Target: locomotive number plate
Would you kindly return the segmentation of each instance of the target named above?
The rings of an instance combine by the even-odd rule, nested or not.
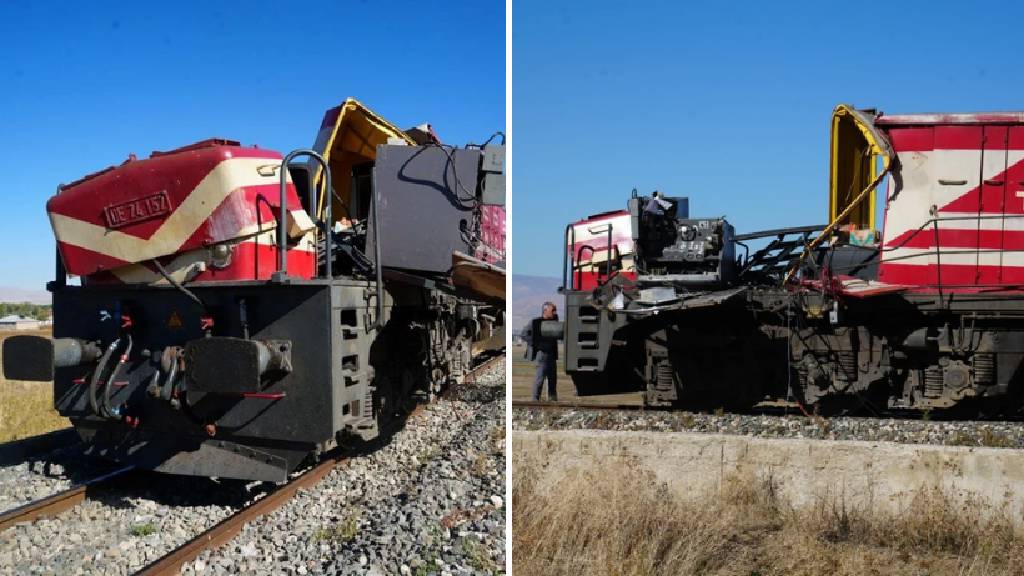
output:
[[[170,212],[170,204],[166,191],[161,191],[155,194],[104,207],[104,211],[108,228],[114,229],[160,216]]]

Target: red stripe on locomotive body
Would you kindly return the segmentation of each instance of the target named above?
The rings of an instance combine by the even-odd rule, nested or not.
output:
[[[58,248],[62,257],[70,272],[72,266],[68,263],[76,263],[75,269],[80,271],[70,273],[84,276],[105,270],[114,269],[131,263],[70,244],[58,241]],[[90,264],[92,265],[92,269],[85,268]]]
[[[926,228],[918,232],[908,232],[898,238],[887,243],[888,248],[920,248],[935,249],[937,245],[942,249],[968,249],[1001,250],[1008,246],[1024,247],[1024,231],[1018,230],[952,229],[939,228],[937,243],[935,231],[931,228]]]
[[[912,127],[910,128],[900,128],[890,131],[889,136],[890,142],[895,152],[920,151],[930,151],[934,149],[934,132],[932,127]]]
[[[954,265],[942,264],[941,269],[941,278],[942,292],[946,294],[955,293],[1003,293],[1010,292],[1018,294],[1024,293],[1024,267],[1013,267]],[[880,272],[880,280],[887,283],[909,286],[907,293],[917,293],[938,294],[940,285],[937,265],[925,265],[887,264],[884,274]]]
[[[936,126],[934,129],[933,144],[935,150],[977,150],[981,148],[982,144],[982,127],[971,125],[967,126],[955,125],[953,126]]]
[[[268,184],[242,187],[233,191],[195,231],[192,235],[178,247],[179,252],[194,249],[233,235],[247,226],[257,226],[260,231],[266,230],[275,226],[279,214],[280,198],[279,184]],[[286,201],[288,207],[299,207],[300,203],[294,186],[288,182],[286,189]]]
[[[925,152],[938,149],[953,150],[1004,149],[1011,150],[1024,150],[1024,126],[987,125],[924,126],[915,125],[911,126],[884,127],[895,152]]]
[[[602,268],[600,272],[575,272],[571,280],[574,290],[592,290],[598,288],[606,278]],[[618,274],[635,282],[637,276],[636,271],[623,271]]]
[[[195,277],[194,282],[214,281],[268,280],[276,270],[277,248],[273,245],[258,244],[254,242],[243,242],[235,246],[231,265],[223,269],[209,268]],[[316,255],[311,251],[294,248],[288,250],[287,272],[290,276],[306,279],[312,278],[315,273]]]
[[[235,281],[268,280],[276,270],[277,258],[277,250],[275,245],[258,244],[254,241],[246,241],[234,245],[231,262],[228,266],[221,268],[207,266],[206,270],[190,278],[187,282],[228,282]],[[316,271],[316,257],[314,252],[296,247],[288,250],[288,258],[287,269],[290,276],[303,279],[312,279]],[[94,285],[125,284],[124,281],[111,271],[104,271],[83,277],[83,284]],[[141,265],[153,273],[154,282],[160,278],[154,266],[148,262]],[[167,265],[174,258],[163,258],[161,263]]]

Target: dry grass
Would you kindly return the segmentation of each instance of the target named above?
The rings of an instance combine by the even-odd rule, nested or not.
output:
[[[698,575],[786,576],[851,575],[1019,575],[1024,568],[1024,540],[1015,535],[1011,524],[1003,516],[986,519],[981,506],[957,504],[940,492],[921,492],[907,509],[899,513],[871,513],[846,507],[840,498],[823,499],[815,506],[797,511],[785,503],[772,479],[730,478],[720,491],[683,497],[673,494],[643,473],[627,467],[596,466],[549,489],[541,490],[535,483],[536,474],[517,466],[513,475],[513,572],[519,574],[579,576],[593,574],[615,576]]]
[[[5,380],[0,374],[0,443],[36,435],[67,427],[71,424],[66,418],[60,417],[53,408],[52,383],[12,381]],[[0,341],[8,336],[16,334],[34,334],[29,332],[1,332]],[[49,336],[48,331],[34,333]]]
[[[8,381],[0,379],[0,443],[36,435],[71,426],[69,420],[62,417],[53,409],[53,389],[51,383]]]

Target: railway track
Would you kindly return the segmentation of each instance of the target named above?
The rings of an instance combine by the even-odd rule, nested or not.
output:
[[[246,524],[283,506],[300,490],[313,487],[333,470],[346,464],[353,457],[340,450],[334,450],[322,456],[318,463],[286,483],[275,488],[238,511],[140,570],[137,574],[150,575],[179,574],[183,565],[192,561],[205,550],[217,547],[231,540]],[[57,516],[74,508],[95,494],[109,489],[113,483],[133,471],[132,466],[117,469],[53,494],[0,514],[0,532],[18,524]],[[504,360],[504,350],[486,351],[478,356],[464,383],[473,384],[478,376]],[[17,453],[24,455],[37,454],[52,449],[67,446],[71,438],[64,430],[49,438],[18,448]],[[418,404],[410,413],[384,434],[387,438],[402,427],[403,423],[424,409],[425,404]]]
[[[30,522],[43,517],[52,517],[76,506],[85,500],[89,493],[106,487],[112,482],[135,468],[128,466],[112,471],[46,497],[29,503],[0,514],[0,532],[20,522]]]
[[[512,400],[512,408],[547,409],[557,410],[570,409],[593,410],[626,410],[630,411],[661,410],[667,410],[663,408],[648,407],[638,404],[618,404],[578,402],[572,401],[558,401],[554,402],[546,401],[522,400]]]
[[[602,402],[570,401],[555,401],[513,400],[511,404],[513,409],[562,410],[617,411],[663,413],[677,412],[682,413],[695,412],[691,409],[670,406],[648,406],[641,404],[622,404]],[[798,404],[794,403],[790,405],[777,404],[761,405],[746,411],[729,411],[725,413],[747,416],[751,415],[772,416],[811,416]]]
[[[220,546],[228,542],[241,531],[245,524],[282,507],[301,489],[313,487],[335,468],[345,465],[352,458],[340,455],[332,455],[325,457],[315,466],[246,507],[142,569],[137,574],[141,576],[171,576],[179,574],[184,565],[196,559],[203,551]],[[476,376],[504,360],[504,349],[482,354],[471,370],[466,381],[470,383],[475,381]],[[424,405],[420,404],[409,414],[410,419],[423,409]]]

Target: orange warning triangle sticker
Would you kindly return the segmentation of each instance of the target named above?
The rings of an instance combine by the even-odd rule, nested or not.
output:
[[[170,328],[182,328],[183,324],[182,320],[177,310],[173,310],[167,321],[167,326]]]

